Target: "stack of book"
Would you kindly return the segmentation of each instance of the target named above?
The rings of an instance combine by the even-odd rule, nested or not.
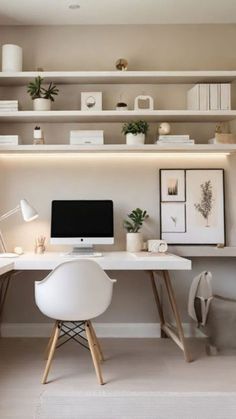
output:
[[[0,135],[0,146],[3,145],[9,145],[14,146],[20,144],[20,140],[18,135]]]
[[[194,145],[195,141],[191,139],[189,135],[159,135],[159,137],[157,141],[156,140],[156,144],[161,145],[170,145],[174,146],[179,145],[183,146],[184,145]]]
[[[5,111],[3,112],[7,111],[11,112],[14,111],[18,111],[18,100],[0,100],[0,112]]]
[[[187,96],[187,108],[190,110],[200,110],[204,111],[211,110],[231,110],[231,83],[213,83],[211,84],[197,84],[188,91]]]

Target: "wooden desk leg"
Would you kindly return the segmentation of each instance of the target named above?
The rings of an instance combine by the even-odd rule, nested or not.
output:
[[[163,276],[167,291],[168,298],[172,309],[176,324],[176,334],[175,332],[171,326],[165,323],[163,327],[164,330],[167,334],[180,348],[184,353],[185,360],[188,362],[192,362],[191,361],[190,355],[187,349],[182,325],[177,303],[171,281],[168,271],[163,271]]]
[[[164,315],[162,306],[161,302],[157,288],[155,280],[155,276],[153,271],[149,271],[151,283],[152,288],[156,304],[158,311],[160,321],[161,337],[162,338],[167,338],[167,334],[164,332],[163,327],[165,323]]]
[[[3,310],[5,303],[7,295],[8,290],[9,288],[11,276],[9,273],[6,277],[1,278],[0,281],[1,281],[0,286],[0,321],[1,321]]]

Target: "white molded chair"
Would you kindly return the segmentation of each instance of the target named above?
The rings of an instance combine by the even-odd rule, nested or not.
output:
[[[76,341],[90,350],[96,373],[99,383],[103,385],[103,380],[101,372],[100,363],[103,359],[101,348],[90,320],[102,314],[109,306],[112,298],[113,284],[116,280],[110,279],[101,267],[93,260],[80,259],[65,262],[56,267],[44,280],[35,282],[35,296],[36,304],[43,314],[55,320],[55,323],[51,337],[48,344],[46,354],[47,362],[42,381],[43,385],[46,383],[49,371],[56,347],[60,346],[64,343],[71,339]]]

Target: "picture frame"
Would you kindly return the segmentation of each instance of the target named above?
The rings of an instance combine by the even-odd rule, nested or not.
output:
[[[160,180],[161,189],[160,187],[161,195],[161,202],[185,202],[186,188],[186,184],[185,171],[181,169],[162,169],[160,172],[160,176],[161,182]]]
[[[166,176],[162,176],[168,171],[173,172],[173,169],[160,169],[160,235],[161,239],[165,240],[170,244],[181,245],[179,244],[206,245],[210,245],[225,244],[226,240],[225,225],[225,200],[224,177],[224,169],[175,169],[178,171],[182,171],[182,175],[185,179],[185,200],[183,204],[185,207],[185,231],[183,231],[183,210],[180,213],[180,207],[175,206],[181,202],[172,200],[173,196],[178,198],[179,195],[174,190],[174,196],[171,192],[171,200],[166,201],[166,194],[163,194],[163,187],[166,192],[166,185],[173,187],[173,184],[166,182]],[[173,227],[174,220],[170,217],[177,218],[175,227]],[[177,231],[177,220],[178,222],[178,229],[182,231]]]
[[[179,202],[162,202],[161,205],[161,209],[162,221],[161,219],[162,231],[164,233],[182,233],[186,232],[186,207],[185,203]]]
[[[98,111],[102,110],[102,92],[81,92],[81,110],[84,111]]]

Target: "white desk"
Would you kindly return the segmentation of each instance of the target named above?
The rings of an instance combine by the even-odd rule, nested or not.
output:
[[[168,336],[177,344],[184,353],[186,361],[190,361],[190,356],[187,350],[183,332],[183,329],[175,296],[170,277],[168,271],[175,270],[191,270],[191,261],[181,257],[170,254],[151,255],[144,252],[135,254],[116,251],[118,252],[104,252],[102,257],[92,258],[105,270],[141,270],[149,272],[153,292],[159,315],[161,328],[163,337]],[[3,300],[5,301],[9,281],[17,271],[28,270],[52,270],[59,264],[71,258],[62,257],[60,253],[48,252],[42,255],[36,255],[33,253],[28,253],[13,259],[1,259],[0,264],[0,275],[4,274],[7,276],[6,287]],[[163,280],[176,324],[176,327],[166,322],[162,305],[156,284],[156,278]]]
[[[187,270],[191,269],[191,261],[171,254],[161,254],[157,256],[149,256],[146,252],[134,254],[126,252],[120,252],[104,252],[102,257],[92,258],[105,270]],[[15,270],[52,270],[59,264],[65,262],[66,260],[70,260],[70,257],[63,257],[60,253],[52,252],[48,252],[42,255],[36,255],[33,253],[27,253],[13,260]],[[72,260],[75,260],[74,256]]]

